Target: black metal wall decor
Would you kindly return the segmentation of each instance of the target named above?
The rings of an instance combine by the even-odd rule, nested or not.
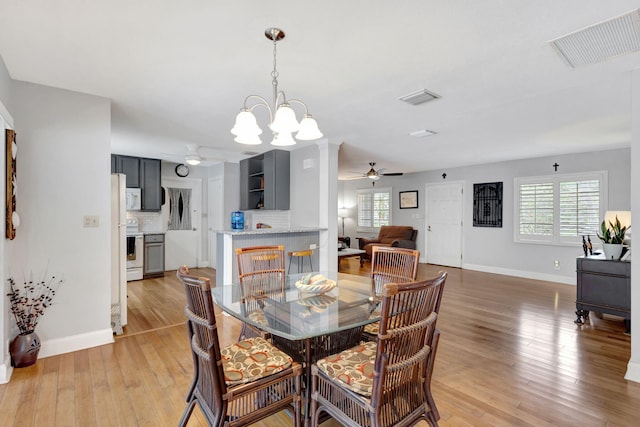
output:
[[[473,215],[473,227],[502,227],[503,193],[503,182],[490,183],[474,184]]]

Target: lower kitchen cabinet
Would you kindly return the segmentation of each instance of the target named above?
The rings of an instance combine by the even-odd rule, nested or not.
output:
[[[144,258],[143,277],[146,278],[164,276],[164,269],[165,265],[164,258],[165,254],[164,241],[164,234],[146,234],[144,237]]]

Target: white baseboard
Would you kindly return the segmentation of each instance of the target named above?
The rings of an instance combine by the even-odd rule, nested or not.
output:
[[[626,373],[624,379],[640,383],[640,362],[630,361],[629,361]]]
[[[3,384],[8,383],[12,373],[13,369],[10,362],[10,357],[8,353],[3,363],[1,364],[0,365],[0,384]]]
[[[576,286],[576,275],[568,276],[545,274],[527,271],[515,270],[489,266],[470,264],[464,264],[462,268],[469,270],[512,276],[536,280],[555,282]]]
[[[113,343],[114,341],[112,328],[105,329],[51,340],[42,341],[40,352],[38,356],[40,358],[48,357],[98,346]]]

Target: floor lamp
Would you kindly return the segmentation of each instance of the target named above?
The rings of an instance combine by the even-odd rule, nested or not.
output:
[[[342,221],[342,236],[344,237],[345,234],[344,225],[345,218],[348,217],[348,209],[344,208],[340,208],[338,211],[338,216]]]

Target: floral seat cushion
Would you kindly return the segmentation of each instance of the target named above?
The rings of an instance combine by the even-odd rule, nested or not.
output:
[[[380,323],[378,322],[373,322],[375,323],[366,324],[364,327],[364,332],[373,335],[378,335],[380,327]]]
[[[255,381],[259,379],[282,371],[290,367],[292,363],[292,358],[275,347],[263,338],[257,337],[243,340],[222,349],[221,354],[223,362],[223,368],[227,386],[231,386]]]
[[[345,387],[365,397],[370,397],[372,392],[376,348],[377,342],[367,342],[338,353],[319,360],[316,366],[331,378],[339,381],[345,385]]]

